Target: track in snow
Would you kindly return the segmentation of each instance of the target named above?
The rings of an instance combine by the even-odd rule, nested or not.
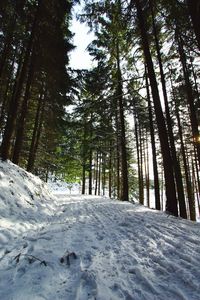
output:
[[[11,291],[8,295],[0,293],[0,299],[5,300],[13,299],[18,300],[34,299],[86,300],[152,300],[178,299],[193,300],[200,300],[200,262],[199,258],[200,248],[200,225],[170,216],[140,206],[93,196],[74,196],[66,197],[57,194],[58,199],[55,208],[55,214],[52,219],[34,231],[28,231],[10,247],[10,252],[3,257],[1,261],[6,275],[4,280],[0,284],[0,291],[2,285],[9,284]],[[13,257],[20,251],[24,254],[31,254],[46,260],[48,265],[44,267],[37,262],[29,265],[25,259],[21,259],[19,263],[13,267]],[[74,252],[77,256],[77,260],[70,256],[70,266],[60,263],[59,259],[67,252]]]

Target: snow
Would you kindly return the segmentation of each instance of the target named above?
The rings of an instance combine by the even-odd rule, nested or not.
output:
[[[200,248],[200,224],[178,218],[135,204],[113,200],[103,197],[73,195],[66,195],[63,189],[60,194],[57,188],[55,196],[49,192],[48,187],[37,178],[9,162],[0,163],[0,215],[0,300],[55,300],[122,300],[166,300],[171,299],[200,300],[200,262],[199,258]]]

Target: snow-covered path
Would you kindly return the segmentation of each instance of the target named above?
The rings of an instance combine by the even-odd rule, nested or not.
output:
[[[36,227],[30,228],[7,245],[6,250],[0,260],[0,300],[38,300],[42,299],[51,300],[59,299],[64,300],[119,300],[124,299],[128,300],[179,299],[196,300],[200,299],[200,224],[178,219],[137,205],[91,196],[71,196],[57,195],[57,199],[54,204],[54,215]],[[21,253],[18,263],[16,256]],[[40,261],[45,261],[46,265]]]

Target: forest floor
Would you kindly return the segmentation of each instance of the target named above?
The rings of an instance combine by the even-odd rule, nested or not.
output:
[[[200,224],[178,218],[135,204],[113,200],[101,197],[73,195],[66,195],[58,192],[52,196],[45,185],[37,178],[10,163],[0,163],[0,292],[0,300],[95,300],[144,300],[164,300],[175,299],[196,300],[200,299]]]

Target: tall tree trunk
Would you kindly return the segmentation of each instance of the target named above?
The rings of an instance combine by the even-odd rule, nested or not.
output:
[[[112,154],[111,145],[112,145],[110,141],[109,159],[109,196],[111,199],[112,195]]]
[[[98,194],[100,197],[101,191],[101,175],[102,161],[102,154],[100,151],[99,156],[99,160],[98,175]]]
[[[144,178],[143,169],[144,165],[143,156],[143,141],[141,125],[139,123],[138,125],[139,139],[139,143],[140,159],[140,181],[141,179],[140,185],[141,193],[140,204],[144,205]]]
[[[117,40],[116,50],[117,54],[116,58],[117,68],[117,92],[119,109],[120,125],[120,138],[121,158],[121,164],[122,170],[121,168],[122,176],[122,188],[120,198],[123,201],[128,201],[129,199],[128,177],[127,153],[126,144],[126,137],[125,126],[124,111],[123,96],[122,79],[120,63],[120,60],[119,45]]]
[[[99,164],[99,154],[97,150],[96,159],[96,165],[95,180],[95,195],[97,195],[98,183],[98,178],[99,170],[98,172]]]
[[[86,178],[86,167],[85,162],[83,162],[82,169],[82,194],[85,194],[85,190]]]
[[[30,91],[33,78],[34,74],[34,55],[32,52],[32,54],[29,71],[28,73],[28,77],[26,85],[25,93],[24,98],[22,104],[18,126],[17,130],[15,143],[13,157],[13,162],[16,164],[18,164],[23,143],[24,133],[26,118],[28,110],[28,103],[30,96]]]
[[[144,148],[145,146],[145,176],[146,192],[146,196],[147,206],[150,207],[150,187],[149,170],[149,159],[148,142],[148,138],[147,131],[146,129],[146,134],[145,143]]]
[[[87,153],[86,146],[87,148],[86,141],[87,130],[86,123],[88,121],[84,120],[84,127],[83,125],[84,129],[83,135],[82,150],[82,194],[85,194],[86,186],[86,168],[87,158],[86,151]]]
[[[137,118],[134,112],[135,126],[135,133],[136,143],[137,157],[137,161],[138,177],[139,193],[139,202],[142,203],[143,203],[144,199],[143,201],[143,186],[142,182],[143,180],[141,172],[141,166],[140,151],[139,140],[139,136],[138,123]]]
[[[165,180],[166,194],[166,211],[178,217],[178,213],[176,193],[171,155],[170,150],[167,131],[163,114],[160,99],[157,82],[150,50],[148,40],[146,27],[141,6],[141,0],[132,0],[136,5],[138,20],[139,22],[141,35],[144,54],[149,76],[152,93],[155,111],[161,148],[163,160],[163,164]]]
[[[102,162],[102,193],[104,197],[105,195],[106,181],[106,160],[105,155],[103,155]]]
[[[91,149],[90,148],[89,157],[89,185],[88,189],[89,195],[92,195],[92,157],[93,153]]]
[[[170,144],[171,148],[170,147],[173,166],[174,171],[178,198],[179,208],[181,217],[187,219],[187,215],[185,202],[185,198],[183,184],[181,170],[177,157],[172,126],[172,122],[169,109],[168,99],[166,87],[165,77],[163,69],[163,65],[162,60],[160,48],[155,20],[153,6],[152,2],[153,0],[150,1],[151,9],[153,28],[153,30],[157,55],[157,60],[158,58],[160,72],[162,88],[165,106],[166,118],[168,130]]]
[[[161,209],[160,202],[160,190],[159,183],[158,168],[156,152],[156,147],[155,140],[154,129],[153,120],[151,103],[149,87],[147,74],[145,74],[146,80],[147,97],[148,101],[148,108],[149,120],[150,130],[151,142],[152,152],[153,164],[154,182],[155,201],[155,207],[158,211],[159,210]]]

